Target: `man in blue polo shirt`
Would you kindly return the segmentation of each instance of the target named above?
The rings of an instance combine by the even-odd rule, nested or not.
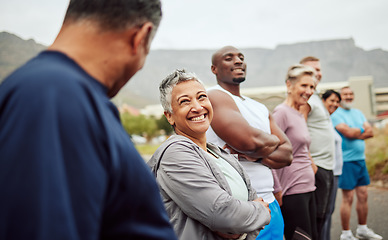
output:
[[[351,240],[355,239],[350,229],[350,218],[354,192],[356,192],[357,200],[357,204],[358,226],[356,232],[356,237],[360,239],[382,239],[382,237],[371,230],[367,225],[368,206],[367,199],[367,185],[369,185],[370,181],[365,162],[365,139],[373,137],[373,131],[371,126],[367,121],[361,111],[352,107],[352,103],[354,99],[354,92],[348,87],[341,88],[341,106],[331,115],[334,127],[338,131],[342,138],[343,161],[344,161],[342,174],[339,179],[339,186],[342,190],[343,195],[343,199],[340,212],[343,231],[340,238],[342,240]]]
[[[159,0],[71,0],[60,32],[51,46],[6,78],[0,87],[0,239],[59,240],[141,239],[168,240],[176,238],[163,205],[157,184],[150,170],[134,147],[128,135],[122,127],[117,109],[110,100],[144,64],[152,39],[161,19],[161,6]]]

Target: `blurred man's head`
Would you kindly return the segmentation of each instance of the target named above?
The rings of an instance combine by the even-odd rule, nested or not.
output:
[[[341,99],[341,103],[340,103],[343,108],[348,109],[352,108],[352,106],[354,98],[354,92],[349,88],[351,87],[345,87],[340,90]]]
[[[151,43],[161,20],[162,13],[160,0],[70,0],[62,28],[53,44],[48,49],[63,52],[75,61],[87,72],[108,88],[108,95],[112,97],[125,85],[132,76],[144,66],[145,60],[150,50]]]
[[[320,81],[322,77],[321,66],[320,60],[318,58],[311,56],[306,56],[308,57],[304,57],[301,61],[300,59],[300,64],[306,65],[310,66],[314,68],[316,72],[317,86]]]
[[[130,0],[132,1],[124,0],[71,0],[66,13],[64,23],[77,22],[81,22],[84,20],[98,22],[102,30],[120,31],[135,26],[140,26],[147,22],[152,22],[155,32],[160,23],[162,14],[161,9],[161,4],[159,0]]]

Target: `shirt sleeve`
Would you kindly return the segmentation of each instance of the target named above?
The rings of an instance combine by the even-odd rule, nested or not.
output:
[[[345,122],[341,115],[340,111],[342,110],[338,108],[331,116],[331,118],[334,128],[339,124],[343,123]]]
[[[287,116],[284,110],[280,105],[279,107],[275,108],[272,115],[273,116],[276,123],[283,132],[286,132],[287,128]]]

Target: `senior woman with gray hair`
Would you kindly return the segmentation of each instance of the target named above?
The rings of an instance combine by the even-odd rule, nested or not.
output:
[[[167,139],[157,150],[148,162],[159,184],[162,197],[172,224],[176,233],[181,240],[202,239],[255,239],[259,232],[270,220],[270,211],[267,203],[257,196],[255,191],[251,186],[248,176],[236,158],[217,146],[206,142],[206,132],[210,125],[213,115],[213,110],[204,87],[200,80],[194,74],[181,70],[177,70],[164,79],[160,85],[160,98],[167,120],[173,127],[176,134]]]

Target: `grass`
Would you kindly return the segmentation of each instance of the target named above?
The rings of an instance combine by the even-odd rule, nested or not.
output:
[[[159,144],[155,145],[149,144],[137,144],[139,145],[135,145],[136,149],[138,150],[141,155],[153,155],[153,154],[160,145]]]
[[[366,140],[366,151],[365,149],[367,167],[370,175],[373,180],[382,180],[388,181],[388,125],[383,129],[374,129],[374,137]]]

